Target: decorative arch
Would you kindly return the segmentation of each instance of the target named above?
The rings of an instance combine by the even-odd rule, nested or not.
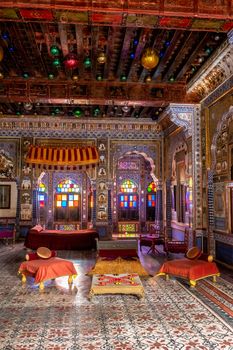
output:
[[[142,152],[135,150],[136,151],[131,151],[127,152],[120,157],[119,159],[121,159],[127,155],[131,155],[134,154],[142,156],[145,160],[149,162],[151,167],[151,171],[150,174],[154,182],[157,184],[159,183],[159,179],[158,178],[155,174],[155,169],[156,169],[155,165],[154,160],[150,157],[144,152]]]
[[[211,169],[214,171],[216,167],[216,163],[217,161],[216,157],[217,149],[217,141],[221,134],[222,134],[228,129],[229,125],[233,120],[233,106],[230,106],[228,111],[224,113],[222,119],[218,122],[217,129],[213,137],[213,140],[211,146],[211,152],[212,158]]]
[[[183,151],[185,152],[185,159],[184,157],[185,165],[185,172],[188,176],[187,172],[188,168],[188,150],[187,143],[183,141],[176,146],[176,147],[172,155],[172,160],[171,177],[172,181],[175,177],[176,179],[176,162],[175,157],[178,152]]]

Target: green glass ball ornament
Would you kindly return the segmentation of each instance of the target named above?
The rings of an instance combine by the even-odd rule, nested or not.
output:
[[[61,111],[59,107],[55,107],[54,109],[54,113],[57,115],[60,114],[60,110]]]
[[[49,73],[48,75],[48,79],[53,80],[55,77],[53,73]]]
[[[24,79],[28,79],[29,77],[29,73],[25,72],[24,72],[22,76],[23,76]]]
[[[127,80],[127,76],[124,74],[122,74],[120,78],[121,81],[124,82]]]
[[[84,67],[86,68],[90,68],[91,66],[91,61],[90,57],[87,57],[85,58],[83,64],[84,62]]]
[[[60,50],[59,49],[56,45],[53,45],[52,47],[51,45],[50,52],[52,56],[58,56],[60,54]]]
[[[21,116],[23,114],[19,111],[17,111],[16,114],[17,116]]]
[[[98,106],[94,108],[94,114],[93,112],[94,116],[98,116],[100,113],[100,108]]]
[[[102,81],[103,79],[102,75],[100,74],[99,73],[96,77],[97,82],[98,81]]]
[[[83,111],[80,107],[76,107],[73,111],[73,115],[77,117],[81,117],[83,113]]]
[[[52,66],[59,67],[61,64],[61,62],[59,58],[55,58],[52,63],[54,65]]]

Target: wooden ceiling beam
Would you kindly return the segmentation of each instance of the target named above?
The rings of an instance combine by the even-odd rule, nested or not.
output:
[[[0,102],[31,102],[69,104],[75,103],[105,105],[125,105],[126,101],[128,105],[155,106],[160,106],[171,102],[174,103],[185,102],[185,86],[182,84],[146,84],[134,83],[106,82],[80,81],[77,85],[72,82],[67,82],[60,80],[55,81],[41,80],[38,77],[36,80],[32,79],[26,81],[21,79],[3,79],[3,88],[0,92]]]
[[[89,12],[91,15],[93,12],[112,13],[116,13],[124,15],[131,14],[141,14],[157,16],[174,16],[188,18],[205,18],[228,19],[232,19],[233,9],[233,4],[231,0],[225,0],[228,2],[222,6],[215,0],[211,1],[203,7],[201,0],[196,0],[192,2],[192,5],[183,5],[178,1],[171,7],[170,1],[160,0],[160,3],[149,1],[137,1],[119,0],[108,2],[104,1],[92,3],[92,1],[79,1],[79,5],[76,0],[67,2],[66,0],[57,2],[57,1],[40,0],[39,4],[37,0],[31,0],[30,2],[27,0],[16,1],[14,0],[10,1],[1,1],[1,8],[34,9],[40,9],[84,12]]]

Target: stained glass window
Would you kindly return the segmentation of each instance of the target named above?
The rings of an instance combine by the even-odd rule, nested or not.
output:
[[[59,193],[78,193],[80,192],[80,188],[79,187],[73,180],[68,179],[59,183],[56,189],[56,192]]]
[[[153,181],[148,185],[147,190],[148,193],[155,192],[157,191],[156,185],[154,181]]]
[[[58,184],[56,188],[55,199],[55,221],[77,221],[79,220],[80,212],[80,187],[73,180],[67,179],[62,181]]]
[[[120,193],[118,197],[119,213],[119,219],[122,220],[137,220],[138,218],[138,196],[137,192],[138,190],[136,184],[131,180],[124,180],[120,186]]]
[[[44,183],[40,183],[39,186],[38,193],[39,191],[38,195],[39,205],[40,208],[44,208],[45,206],[45,201],[46,191],[46,187]]]
[[[56,197],[56,207],[60,208],[71,207],[78,207],[79,203],[79,196],[77,193],[81,192],[79,186],[72,180],[68,179],[59,183],[56,189],[57,192]]]
[[[127,180],[123,181],[120,187],[120,192],[123,193],[132,193],[137,192],[137,188],[135,184],[132,180]]]
[[[147,189],[147,209],[146,207],[147,219],[149,221],[154,221],[155,217],[156,198],[156,192],[157,190],[156,185],[153,180],[148,186]]]

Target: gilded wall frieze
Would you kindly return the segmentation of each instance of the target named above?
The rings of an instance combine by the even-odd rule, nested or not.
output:
[[[233,29],[228,34],[228,38],[219,48],[208,60],[203,66],[199,73],[196,74],[193,79],[189,82],[187,90],[188,95],[195,96],[200,100],[204,99],[220,85],[226,81],[233,73],[233,59],[232,61],[233,53]]]
[[[42,137],[75,138],[104,137],[108,137],[134,139],[135,137],[140,139],[145,137],[150,139],[161,138],[163,134],[161,127],[157,122],[152,121],[128,122],[120,120],[106,120],[102,121],[92,120],[63,120],[59,118],[44,117],[40,116],[35,117],[19,118],[11,117],[11,118],[2,116],[0,119],[0,136],[27,136]]]

